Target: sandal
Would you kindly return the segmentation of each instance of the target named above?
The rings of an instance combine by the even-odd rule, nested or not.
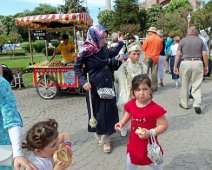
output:
[[[103,142],[99,141],[98,140],[98,145],[102,147],[104,144]]]
[[[109,143],[105,143],[103,146],[103,152],[106,153],[110,153],[111,151],[111,144]]]

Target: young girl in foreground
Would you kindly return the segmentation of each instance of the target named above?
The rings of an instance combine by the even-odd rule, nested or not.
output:
[[[54,152],[58,149],[58,146],[62,143],[66,143],[64,144],[69,145],[69,150],[71,155],[71,145],[69,137],[69,135],[65,133],[58,133],[58,123],[53,119],[49,119],[49,120],[36,123],[27,133],[26,140],[26,142],[23,142],[22,146],[23,148],[33,152],[29,157],[29,159],[38,169],[39,170],[63,170],[67,168],[66,162],[62,161],[54,165],[53,156]]]
[[[155,170],[161,170],[163,169],[161,165],[157,165],[153,164],[151,160],[147,156],[147,149],[148,139],[150,136],[150,130],[153,130],[154,134],[155,134],[157,143],[157,136],[163,132],[168,128],[168,123],[164,115],[167,112],[162,107],[158,105],[153,101],[152,102],[152,97],[151,82],[147,75],[141,75],[141,74],[134,77],[132,81],[132,88],[133,94],[135,98],[129,101],[124,107],[125,111],[125,115],[123,117],[120,122],[115,125],[115,129],[118,130],[124,126],[131,119],[131,128],[129,138],[129,142],[127,148],[127,170],[136,170],[139,165],[147,165],[151,166]],[[138,135],[134,132],[138,129],[138,127],[144,128],[145,132],[143,135]]]

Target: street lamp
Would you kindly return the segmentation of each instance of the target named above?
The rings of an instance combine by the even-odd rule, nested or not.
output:
[[[191,17],[190,12],[187,17],[188,27],[189,30],[189,26],[191,19]]]

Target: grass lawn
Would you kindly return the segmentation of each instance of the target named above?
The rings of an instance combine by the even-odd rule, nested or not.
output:
[[[1,58],[0,56],[0,64],[4,64],[8,66],[10,68],[25,68],[30,65],[28,64],[31,63],[31,57],[29,56],[25,57],[22,58],[20,57],[13,59],[9,57],[7,58]],[[37,55],[33,56],[33,62],[41,62],[46,60],[46,56],[45,56],[41,54],[35,54]],[[54,62],[55,61],[61,60],[61,56],[59,55],[58,55],[54,58]],[[50,55],[48,58],[49,61],[50,57]]]

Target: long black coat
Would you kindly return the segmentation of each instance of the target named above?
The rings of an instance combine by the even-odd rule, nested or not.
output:
[[[115,132],[114,127],[115,124],[119,121],[118,112],[116,104],[116,98],[112,99],[101,99],[97,93],[97,89],[103,87],[108,87],[112,88],[113,86],[113,74],[111,70],[111,68],[109,64],[109,58],[116,56],[123,45],[121,42],[118,47],[108,50],[107,48],[103,49],[97,53],[92,55],[93,56],[79,56],[75,64],[75,65],[74,69],[77,76],[82,85],[83,85],[87,82],[86,77],[86,73],[89,73],[89,77],[92,89],[91,90],[92,99],[92,103],[94,115],[97,121],[97,125],[96,128],[91,128],[89,124],[88,125],[88,131],[91,132],[95,132],[99,135],[108,134],[112,134]],[[89,120],[91,115],[90,111],[89,100],[89,96],[87,91],[86,96],[87,108],[89,117],[88,122]],[[83,66],[84,64],[84,69],[82,70]]]

